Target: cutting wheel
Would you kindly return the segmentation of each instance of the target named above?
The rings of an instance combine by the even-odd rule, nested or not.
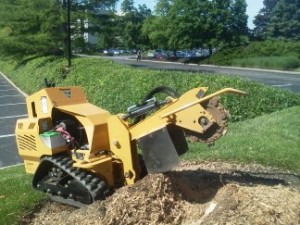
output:
[[[223,106],[220,102],[220,97],[218,96],[211,99],[205,104],[203,104],[203,107],[212,115],[216,122],[211,126],[203,133],[201,134],[186,130],[185,132],[187,136],[187,139],[191,142],[197,142],[212,143],[216,140],[218,139],[226,133],[227,129],[227,121],[229,117],[229,112],[225,111]]]

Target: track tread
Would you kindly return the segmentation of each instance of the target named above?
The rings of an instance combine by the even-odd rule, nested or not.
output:
[[[55,186],[55,190],[43,189],[42,181],[40,180],[34,183],[34,188],[47,192],[52,196],[55,201],[59,201],[59,197],[62,198],[60,202],[78,207],[80,205],[90,204],[97,200],[103,200],[112,193],[105,181],[101,179],[95,175],[89,172],[82,169],[76,168],[72,166],[73,160],[67,155],[61,155],[52,157],[51,156],[47,156],[43,158],[40,165],[47,162],[59,169],[63,171],[71,179],[76,181],[76,186],[78,183],[81,187],[77,188],[83,189],[88,192],[89,198],[84,200],[84,202],[75,200],[74,195],[75,193],[68,192],[66,188],[62,186]],[[60,192],[60,196],[58,196],[57,192]],[[49,173],[51,169],[49,166]],[[73,196],[71,200],[70,196]]]

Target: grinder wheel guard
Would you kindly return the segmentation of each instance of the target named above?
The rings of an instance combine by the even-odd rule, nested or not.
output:
[[[206,104],[202,104],[203,107],[213,116],[216,121],[213,125],[206,130],[203,134],[196,133],[188,130],[184,130],[188,140],[193,143],[194,142],[212,143],[216,140],[218,139],[226,133],[227,129],[227,121],[229,117],[229,113],[225,110],[223,106],[220,102],[220,97],[218,96],[209,100]]]
[[[227,121],[229,118],[229,113],[225,110],[223,106],[220,102],[220,98],[221,97],[217,96],[202,104],[203,108],[209,112],[212,115],[216,122],[210,127],[202,134],[197,133],[189,130],[185,130],[185,134],[188,141],[192,142],[212,143],[218,139],[222,136],[227,132]],[[145,102],[156,95],[161,93],[169,95],[172,97],[177,98],[180,96],[175,90],[169,87],[165,86],[158,86],[150,91],[144,98],[142,102]],[[134,123],[135,124],[140,121],[146,117],[146,114],[137,118]]]

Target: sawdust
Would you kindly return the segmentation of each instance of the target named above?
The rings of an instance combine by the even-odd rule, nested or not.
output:
[[[22,224],[106,224],[176,224],[195,225],[204,224],[300,224],[300,177],[295,174],[254,165],[247,165],[243,166],[223,163],[212,163],[208,162],[194,163],[185,163],[175,171],[163,174],[148,175],[134,185],[118,189],[114,194],[105,200],[96,202],[88,206],[78,209],[52,202],[47,202],[35,212],[25,217]]]

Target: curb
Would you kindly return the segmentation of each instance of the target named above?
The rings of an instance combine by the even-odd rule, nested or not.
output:
[[[5,79],[16,89],[19,91],[17,92],[19,92],[25,97],[29,97],[27,96],[29,95],[24,92],[13,83],[7,76],[0,71],[0,76],[1,74],[4,78]]]
[[[18,164],[13,165],[2,167],[0,167],[0,170],[8,169],[11,168],[24,165],[24,163],[20,163]]]
[[[203,66],[213,68],[218,68],[242,70],[255,71],[270,72],[279,73],[283,73],[296,75],[300,75],[300,73],[298,72],[291,71],[277,70],[266,69],[256,68],[242,67],[226,66],[222,66],[206,64],[198,64],[190,63],[187,65],[195,66],[199,66],[199,67]],[[146,59],[142,59],[142,63],[143,61],[148,62],[160,63],[169,64],[175,64],[180,65],[184,63],[177,62],[159,61]],[[128,58],[125,60],[132,61],[136,59]]]

